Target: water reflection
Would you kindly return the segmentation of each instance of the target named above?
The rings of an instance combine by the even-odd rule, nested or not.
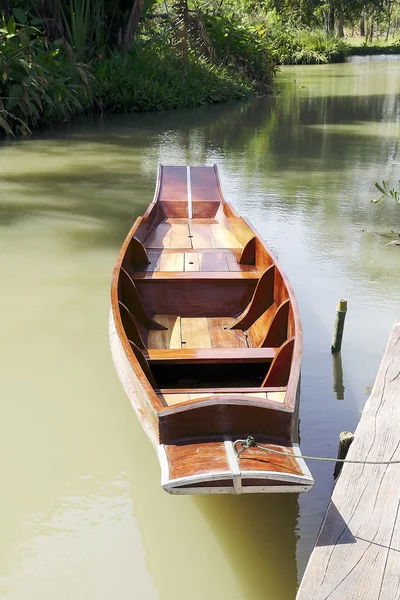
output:
[[[38,134],[29,140],[3,144],[0,150],[0,224],[2,337],[0,352],[3,389],[2,474],[0,564],[0,593],[5,599],[108,598],[170,599],[216,597],[292,600],[295,594],[297,566],[301,576],[331,491],[333,471],[323,463],[310,464],[316,483],[314,491],[300,496],[177,498],[160,491],[158,462],[123,395],[111,363],[107,337],[108,289],[115,256],[132,220],[143,211],[153,196],[157,164],[218,164],[227,199],[258,228],[282,260],[299,300],[304,332],[301,416],[302,449],[306,454],[336,455],[339,431],[354,429],[365,398],[364,389],[372,383],[391,322],[399,315],[400,267],[398,249],[384,246],[383,232],[400,230],[400,217],[391,204],[371,205],[376,179],[400,179],[398,82],[400,62],[373,59],[338,65],[284,68],[280,76],[280,96],[186,111],[93,119]],[[336,402],[341,373],[333,390],[330,346],[336,303],[340,297],[347,297],[349,306],[342,352],[346,378],[345,402]]]

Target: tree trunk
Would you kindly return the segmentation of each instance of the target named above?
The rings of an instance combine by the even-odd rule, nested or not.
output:
[[[329,14],[328,29],[330,34],[334,34],[335,26],[335,19],[334,10],[332,6],[329,9]]]
[[[374,21],[372,17],[371,20],[369,34],[369,41],[371,44],[373,40],[374,28]]]
[[[360,36],[364,37],[365,35],[365,21],[363,17],[360,21]]]
[[[176,32],[177,42],[177,48],[182,58],[186,62],[188,62],[188,23],[189,19],[188,4],[188,0],[178,0],[175,5],[178,16],[178,20],[179,24]]]
[[[121,44],[124,49],[128,50],[131,48],[135,33],[142,13],[144,4],[144,0],[133,0],[133,4],[130,12],[126,26],[122,36]]]
[[[344,36],[344,26],[343,15],[341,7],[338,9],[337,16],[337,33],[338,37],[343,38]]]
[[[390,31],[391,23],[391,6],[392,4],[390,0],[388,0],[387,17],[388,23],[386,35],[386,41],[388,41]]]

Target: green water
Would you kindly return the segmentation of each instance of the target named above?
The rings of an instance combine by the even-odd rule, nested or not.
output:
[[[400,310],[400,249],[383,245],[395,235],[381,235],[390,230],[400,231],[400,209],[391,202],[373,206],[375,180],[400,180],[400,60],[375,57],[339,65],[284,68],[279,76],[279,96],[188,111],[90,119],[0,146],[1,385],[0,597],[9,600],[172,599],[293,600],[332,489],[331,465],[310,463],[316,483],[312,492],[298,496],[171,497],[160,490],[158,462],[123,393],[111,362],[107,333],[110,278],[115,257],[129,227],[153,197],[157,164],[218,164],[226,198],[255,225],[281,259],[298,297],[304,329],[304,349],[301,410],[301,441],[303,453],[335,456],[339,431],[354,429],[376,372],[390,327]],[[330,345],[336,302],[344,296],[349,304],[343,347],[344,400],[335,399]]]

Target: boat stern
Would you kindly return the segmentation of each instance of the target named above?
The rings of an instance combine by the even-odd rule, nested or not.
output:
[[[298,493],[310,490],[314,481],[297,444],[282,445],[262,442],[262,447],[249,448],[239,455],[235,447],[234,440],[226,439],[213,441],[188,441],[158,446],[158,455],[161,468],[161,483],[164,490],[171,494],[232,494],[255,493]],[[268,452],[269,448],[275,452]]]

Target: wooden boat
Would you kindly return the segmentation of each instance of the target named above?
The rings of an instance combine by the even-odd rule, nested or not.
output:
[[[164,489],[173,494],[243,493],[262,492],[301,492],[311,489],[313,480],[298,447],[298,401],[302,344],[302,333],[297,304],[291,287],[280,266],[260,237],[245,219],[238,216],[223,197],[216,167],[170,167],[159,167],[155,197],[143,216],[136,220],[122,247],[113,273],[110,322],[110,341],[114,363],[125,391],[146,433],[156,448],[161,468],[161,482]],[[283,454],[271,454],[256,447],[249,448],[238,457],[233,442],[252,434],[257,443]]]

